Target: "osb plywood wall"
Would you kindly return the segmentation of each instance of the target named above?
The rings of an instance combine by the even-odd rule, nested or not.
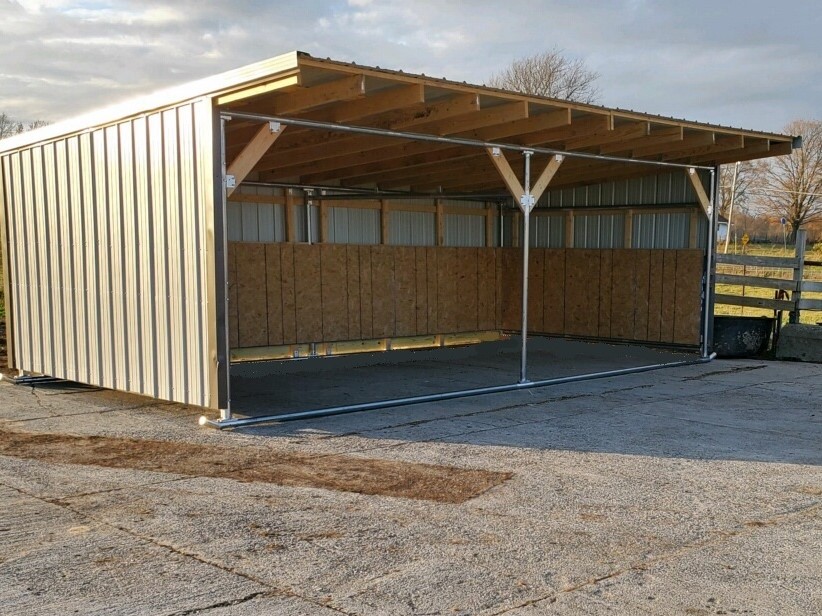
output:
[[[520,329],[521,275],[521,250],[514,248],[411,247],[383,245],[363,246],[330,244],[254,243],[229,243],[229,293],[230,345],[238,348],[466,332],[497,329],[516,330]],[[699,343],[701,292],[703,258],[701,250],[577,249],[532,249],[529,270],[529,332],[694,345]]]

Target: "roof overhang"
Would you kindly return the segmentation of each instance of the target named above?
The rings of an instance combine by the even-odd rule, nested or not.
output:
[[[578,185],[659,172],[654,166],[630,164],[631,159],[708,166],[788,154],[797,144],[795,137],[695,122],[626,110],[525,95],[498,89],[316,58],[298,51],[268,60],[0,142],[0,151],[57,137],[201,97],[211,97],[220,112],[266,115],[316,121],[330,127],[288,126],[275,140],[261,135],[261,122],[248,119],[232,119],[226,127],[226,157],[229,164],[254,144],[257,151],[245,177],[259,181],[424,192],[504,191],[504,184],[484,150],[466,145],[415,141],[386,135],[351,134],[335,130],[329,125],[369,127],[396,132],[421,134],[612,157],[619,160],[569,158],[552,180],[552,187]],[[505,154],[514,169],[522,169],[520,152],[506,150]],[[535,172],[549,163],[550,156],[534,156]]]

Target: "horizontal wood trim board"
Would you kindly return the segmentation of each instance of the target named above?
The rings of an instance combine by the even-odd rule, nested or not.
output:
[[[729,274],[717,274],[715,278],[717,283],[775,289],[782,289],[788,291],[796,291],[798,282],[791,280]]]
[[[366,340],[467,333],[483,330],[516,330],[520,327],[522,253],[519,248],[429,247],[370,245],[230,242],[229,246],[230,272],[229,324],[232,348],[275,347],[298,344],[330,344]],[[698,345],[704,257],[701,250],[581,249],[532,249],[529,289],[530,329],[532,333],[683,345]]]
[[[770,309],[775,310],[794,310],[795,302],[786,300],[778,300],[745,296],[739,296],[723,294],[715,294],[715,303],[720,304],[746,307]]]

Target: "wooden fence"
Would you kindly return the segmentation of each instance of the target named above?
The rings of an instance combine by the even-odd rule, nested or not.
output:
[[[798,322],[801,310],[822,311],[822,299],[803,298],[803,293],[822,293],[822,281],[805,280],[805,258],[806,230],[798,230],[795,253],[793,257],[780,257],[716,254],[716,261],[719,266],[737,266],[742,268],[742,273],[724,271],[716,274],[714,283],[749,287],[773,289],[776,297],[778,291],[785,291],[786,298],[765,298],[726,294],[715,294],[715,303],[720,304],[791,312],[791,322]]]

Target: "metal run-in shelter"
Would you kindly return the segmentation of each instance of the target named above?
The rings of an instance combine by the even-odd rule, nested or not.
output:
[[[795,138],[570,102],[323,59],[295,52],[1,141],[0,233],[7,304],[9,365],[19,370],[220,410],[219,427],[234,426],[272,418],[236,419],[230,411],[230,363],[491,340],[503,333],[522,332],[519,377],[507,385],[319,410],[328,413],[543,385],[528,379],[526,333],[693,348],[696,362],[711,358],[711,283],[718,164],[788,154],[798,143]]]

